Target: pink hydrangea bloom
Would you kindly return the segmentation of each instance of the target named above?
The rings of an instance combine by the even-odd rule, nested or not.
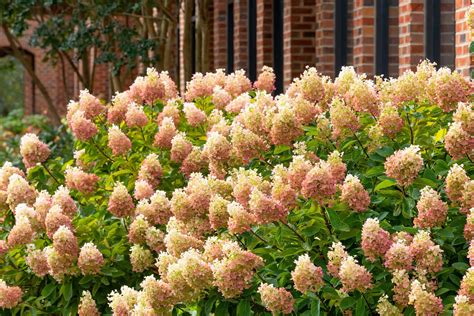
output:
[[[224,85],[224,89],[231,95],[235,97],[249,91],[252,85],[249,79],[245,76],[245,71],[241,69],[234,72],[225,77]]]
[[[15,174],[11,175],[9,179],[8,185],[6,189],[7,198],[6,202],[10,207],[10,209],[15,209],[18,204],[23,203],[28,205],[32,205],[36,199],[36,193],[34,187],[30,186],[26,179],[19,175],[15,173]]]
[[[358,112],[365,112],[369,113],[374,116],[378,116],[379,112],[378,103],[379,102],[376,90],[373,81],[362,78],[357,78],[350,86],[344,97],[348,105],[353,109]]]
[[[342,262],[345,258],[349,256],[345,249],[345,247],[339,242],[333,242],[327,254],[328,260],[327,268],[329,274],[335,277],[339,277],[339,270]]]
[[[409,297],[411,288],[410,277],[406,270],[396,270],[393,271],[392,282],[394,286],[393,289],[394,295],[393,293],[393,298],[397,305],[402,307],[406,307],[409,302]]]
[[[52,238],[57,229],[62,226],[66,226],[71,229],[72,229],[72,221],[70,217],[64,214],[60,206],[59,205],[55,205],[51,207],[51,208],[48,212],[45,218],[45,222],[46,232],[49,238]]]
[[[231,131],[231,141],[234,149],[237,155],[246,163],[247,163],[254,158],[260,157],[262,152],[266,151],[268,149],[268,145],[263,138],[254,133],[248,129],[239,124],[233,124]]]
[[[238,234],[250,230],[252,225],[256,224],[256,220],[255,215],[249,212],[240,204],[236,202],[232,202],[228,204],[227,211],[229,215],[228,228],[231,233]]]
[[[460,211],[465,214],[467,214],[471,208],[474,208],[474,180],[470,180],[465,183],[462,192],[461,203],[461,207]]]
[[[124,217],[132,215],[134,212],[135,206],[133,202],[132,198],[128,192],[127,188],[120,182],[115,184],[115,186],[113,191],[109,199],[108,206],[108,211],[112,213],[115,217]]]
[[[144,180],[139,180],[135,181],[135,186],[134,195],[135,199],[140,200],[147,199],[151,197],[154,193],[153,187],[146,181]]]
[[[369,261],[375,261],[379,257],[383,257],[390,247],[392,243],[389,233],[380,227],[378,219],[370,218],[365,221],[365,222],[362,228],[362,238],[361,245],[365,255]]]
[[[167,223],[172,214],[171,211],[170,203],[164,191],[157,190],[151,197],[149,201],[145,200],[139,202],[135,213],[144,215],[151,225],[163,224]]]
[[[473,315],[474,313],[474,305],[470,302],[468,297],[464,295],[457,295],[455,298],[455,303],[453,306],[453,315],[456,316],[466,316]]]
[[[131,128],[136,127],[143,127],[147,125],[148,121],[148,119],[146,115],[142,106],[137,105],[137,104],[132,102],[128,106],[125,119],[127,126]]]
[[[212,101],[215,107],[222,110],[226,108],[226,107],[232,100],[232,96],[224,89],[220,86],[216,86],[213,90],[212,97]]]
[[[107,119],[110,124],[119,124],[124,121],[125,121],[125,117],[129,104],[133,102],[132,96],[128,90],[123,92],[117,92],[112,100],[112,106],[108,108]]]
[[[91,173],[87,173],[80,169],[76,167],[70,167],[70,166],[66,168],[65,174],[66,186],[71,189],[74,189],[84,194],[90,194],[96,190],[97,182],[99,181],[99,177],[96,175]]]
[[[384,256],[384,264],[388,269],[393,271],[396,270],[404,270],[408,271],[412,269],[413,257],[409,250],[410,250],[409,246],[402,240],[393,243],[387,251]]]
[[[263,66],[261,72],[258,76],[257,80],[253,85],[255,89],[267,91],[265,92],[269,93],[272,93],[275,89],[275,75],[272,68],[267,66]]]
[[[110,128],[109,127],[108,136],[108,147],[112,150],[112,154],[115,156],[125,155],[131,149],[132,145],[132,144],[129,138],[122,132],[118,126],[114,125]]]
[[[474,304],[474,267],[471,266],[467,271],[462,280],[461,281],[460,288],[458,294],[467,296],[472,304],[473,302]]]
[[[11,229],[8,235],[8,248],[12,248],[18,245],[24,245],[31,242],[34,236],[34,231],[27,217],[22,216],[17,218],[15,224]]]
[[[354,111],[350,107],[345,104],[343,100],[336,97],[333,100],[330,106],[330,118],[333,129],[333,137],[336,138],[343,136],[346,132],[354,133],[358,130],[360,126],[358,117]]]
[[[175,125],[173,122],[172,118],[166,117],[165,117],[159,126],[158,132],[155,134],[154,141],[154,146],[156,146],[165,149],[170,149],[172,144],[172,140],[175,136],[177,132]]]
[[[446,202],[442,201],[439,193],[430,187],[424,187],[420,192],[421,196],[416,206],[418,211],[418,216],[414,220],[414,224],[416,227],[425,228],[440,226],[442,226],[446,220],[448,209]]]
[[[442,67],[429,79],[428,84],[427,92],[429,100],[434,104],[437,104],[444,112],[449,112],[454,110],[458,102],[463,102],[467,101],[472,92],[472,83],[462,75],[456,71],[452,71],[446,67]]]
[[[314,265],[311,261],[310,257],[306,254],[304,255],[300,255],[296,261],[295,259],[296,268],[291,272],[292,280],[293,280],[295,289],[299,291],[304,294],[309,291],[313,292],[317,292],[321,287],[324,284],[322,268]]]
[[[134,244],[130,249],[130,262],[132,266],[132,271],[137,272],[142,272],[146,270],[152,266],[153,264],[153,256],[150,250],[147,249],[140,245]]]
[[[250,194],[249,205],[249,209],[251,213],[255,216],[255,219],[258,224],[263,224],[270,223],[276,221],[286,221],[286,216],[288,215],[288,211],[279,203],[273,199],[270,195],[265,194],[255,187]]]
[[[293,96],[300,94],[304,98],[312,103],[316,104],[324,98],[325,92],[323,81],[324,79],[317,71],[315,67],[307,67],[304,71],[299,78],[295,78],[288,89],[288,95]]]
[[[27,256],[25,257],[25,261],[28,266],[31,270],[36,276],[41,277],[45,276],[49,271],[49,267],[47,261],[47,257],[44,251],[37,249],[33,246],[32,245],[28,247],[27,252]]]
[[[143,289],[143,295],[146,301],[153,309],[153,313],[162,313],[164,314],[169,311],[175,302],[175,295],[171,286],[161,280],[156,280],[154,276],[150,275],[145,278],[140,285]]]
[[[273,144],[278,145],[291,145],[297,137],[299,137],[303,132],[302,128],[296,116],[294,111],[288,103],[280,103],[278,108],[278,112],[273,116],[271,128],[270,133],[270,138]]]
[[[162,79],[160,75],[154,68],[148,68],[146,76],[140,76],[136,78],[134,82],[130,87],[130,94],[137,102],[142,103],[153,104],[155,100],[164,98],[166,93],[165,87],[165,83]]]
[[[23,293],[23,292],[20,287],[16,286],[8,286],[4,280],[0,279],[0,308],[4,309],[11,309],[18,305],[21,300]]]
[[[100,316],[100,313],[93,298],[92,297],[91,293],[88,291],[83,291],[82,294],[78,308],[78,315],[81,316]]]
[[[59,206],[63,214],[68,216],[71,218],[73,218],[77,212],[77,207],[75,202],[70,195],[70,193],[69,189],[63,186],[59,186],[58,188],[52,197],[52,205],[55,206],[55,205]]]
[[[81,141],[86,141],[93,137],[97,134],[98,130],[96,125],[90,120],[86,118],[84,112],[79,110],[72,115],[69,125],[71,129],[74,136]]]
[[[182,132],[180,132],[174,136],[171,143],[172,143],[171,152],[171,157],[170,155],[171,160],[177,163],[183,162],[184,160],[189,154],[192,150],[193,147],[191,142],[187,139],[185,134]]]
[[[418,280],[414,280],[411,284],[411,289],[409,299],[410,304],[414,306],[417,315],[438,315],[442,313],[443,309],[442,300],[434,295],[433,293],[428,292],[422,284]]]
[[[370,203],[370,197],[368,193],[364,188],[359,179],[355,176],[351,175],[347,175],[342,186],[341,193],[341,200],[348,204],[350,208],[358,212],[366,211]]]
[[[418,146],[411,145],[411,146],[401,150],[396,151],[394,154],[387,158],[384,165],[387,176],[395,179],[399,185],[403,186],[407,186],[411,184],[415,179],[418,175],[423,166],[423,159],[419,153],[420,149]]]
[[[452,202],[457,202],[461,201],[463,193],[462,193],[464,185],[469,181],[469,178],[464,170],[462,165],[454,164],[450,169],[446,177],[445,182],[446,185],[445,189],[447,194],[449,198]]]
[[[295,301],[291,293],[283,288],[276,288],[270,284],[263,283],[258,287],[258,292],[261,297],[262,303],[266,309],[270,311],[275,315],[279,313],[286,314],[290,314],[293,310],[293,308]]]
[[[16,167],[13,167],[11,163],[9,162],[5,162],[3,166],[0,169],[0,190],[2,191],[6,191],[8,186],[10,177],[14,174],[16,174],[21,177],[25,179],[25,175],[23,171]]]
[[[472,104],[461,102],[459,102],[457,106],[456,112],[453,115],[453,121],[456,122],[460,123],[463,130],[464,130],[471,135],[473,135],[474,133],[474,111],[472,107]]]
[[[162,231],[157,228],[153,226],[148,228],[145,234],[145,241],[147,246],[151,249],[157,253],[159,253],[165,250],[164,239],[165,235]]]
[[[361,292],[365,292],[372,287],[372,275],[367,270],[364,266],[358,264],[356,260],[351,256],[347,256],[341,263],[339,271],[339,277],[343,286],[341,290],[347,293],[357,290]]]
[[[207,119],[206,113],[197,108],[195,104],[191,102],[185,102],[183,106],[183,111],[186,119],[189,125],[194,127],[204,123]]]
[[[145,243],[145,239],[146,233],[150,225],[144,216],[140,214],[134,219],[129,228],[128,239],[130,243],[141,244]]]
[[[79,109],[83,111],[87,119],[92,119],[106,111],[106,107],[101,104],[100,100],[91,94],[90,95],[89,91],[86,89],[80,91],[79,99],[78,104],[79,102]]]
[[[378,119],[378,123],[382,128],[382,133],[392,139],[402,128],[404,124],[403,120],[400,116],[396,107],[390,104],[387,104],[382,107],[380,115]]]
[[[67,226],[60,226],[56,231],[53,236],[53,246],[56,251],[63,256],[67,256],[71,258],[77,258],[79,250],[76,236],[73,233]]]
[[[302,188],[301,193],[307,198],[313,198],[319,201],[323,201],[325,199],[330,197],[336,193],[336,180],[332,173],[331,167],[328,163],[324,161],[320,161],[307,173],[305,178],[302,184]]]
[[[22,136],[20,144],[20,154],[22,155],[24,164],[27,168],[35,166],[36,164],[45,162],[48,158],[50,154],[50,150],[46,144],[39,140],[39,138],[34,134],[29,133]]]
[[[79,255],[77,264],[83,275],[87,275],[90,274],[94,275],[100,272],[101,268],[104,264],[104,259],[102,254],[97,248],[94,244],[89,242],[85,244],[81,247]]]
[[[445,136],[445,147],[449,154],[455,159],[461,159],[467,155],[471,156],[474,152],[474,136],[465,131],[462,127],[461,123],[457,122],[453,122],[449,127],[448,131]]]
[[[410,252],[413,257],[415,261],[415,269],[418,271],[430,273],[435,273],[440,271],[442,267],[443,262],[443,258],[442,256],[443,250],[431,240],[430,234],[426,231],[419,231],[414,237],[412,242],[410,245]]]

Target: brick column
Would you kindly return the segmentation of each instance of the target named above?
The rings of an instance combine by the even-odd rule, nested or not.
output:
[[[293,78],[299,76],[304,70],[307,65],[314,66],[315,62],[315,31],[316,25],[315,8],[316,0],[284,0],[284,10],[283,15],[284,25],[283,38],[284,60],[284,86],[287,87],[291,82]]]
[[[440,44],[440,66],[445,66],[454,69],[455,55],[455,0],[442,0],[440,6]]]
[[[213,26],[212,24],[213,31],[213,35],[211,44],[213,48],[213,57],[212,66],[214,69],[221,68],[226,68],[227,36],[226,37],[227,27],[226,19],[227,7],[227,1],[218,0],[214,0],[213,5],[214,3],[213,18]]]
[[[247,0],[235,0],[234,3],[234,70],[244,69],[244,70],[248,71],[248,17],[248,5]]]
[[[335,76],[335,31],[335,4],[333,0],[316,0],[316,35],[315,39],[316,55],[316,67],[318,71],[326,75],[333,77]]]
[[[467,13],[470,5],[471,0],[456,0],[455,7],[455,19],[456,27],[455,42],[456,52],[455,63],[456,69],[460,71],[464,76],[469,76],[474,69],[474,57],[469,53],[469,49],[470,43],[474,38],[473,33],[469,28]]]
[[[400,43],[399,50],[399,73],[401,74],[407,70],[414,70],[420,61],[424,59],[424,0],[399,0],[399,39]]]
[[[272,44],[272,31],[273,27],[272,10],[272,0],[257,0],[257,33],[256,37],[257,41],[257,74],[259,73],[263,66],[272,66],[273,62],[272,57],[272,53],[273,49]]]
[[[389,38],[389,44],[388,57],[389,61],[388,70],[388,75],[392,77],[397,77],[399,72],[399,10],[398,3],[392,3],[391,1],[389,8],[389,28],[388,32]]]
[[[363,72],[370,76],[374,75],[375,71],[374,63],[375,63],[375,16],[375,8],[374,1],[358,0],[354,0],[353,23],[353,39],[354,43],[353,52],[353,64],[357,72]]]

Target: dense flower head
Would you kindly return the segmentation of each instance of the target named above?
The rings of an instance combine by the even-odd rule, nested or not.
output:
[[[467,214],[468,213],[470,209],[474,207],[474,180],[468,180],[464,185],[462,192],[461,203],[461,207],[460,211],[465,214]]]
[[[151,225],[163,224],[167,223],[169,218],[171,217],[170,203],[164,191],[157,190],[152,196],[149,201],[140,201],[136,209],[136,213],[144,215]]]
[[[189,178],[192,173],[200,172],[206,167],[208,162],[202,151],[202,149],[198,146],[192,146],[192,150],[183,161],[179,170],[187,177]]]
[[[101,114],[106,110],[105,106],[101,104],[100,100],[91,94],[88,90],[89,89],[85,89],[80,91],[78,105],[79,103],[79,109],[83,111],[87,119],[92,119],[97,116]]]
[[[199,249],[203,247],[203,242],[195,237],[184,233],[175,228],[171,227],[168,223],[167,233],[164,239],[165,244],[167,252],[174,256],[179,257],[179,255],[192,248]]]
[[[89,194],[95,191],[99,177],[92,173],[88,173],[77,167],[70,167],[70,166],[66,168],[65,174],[66,186],[70,189],[74,189],[84,194]]]
[[[185,158],[189,155],[192,150],[193,147],[191,142],[187,139],[185,134],[181,132],[178,132],[173,138],[171,142],[172,145],[171,150],[171,160],[177,163],[179,163],[183,162]]]
[[[347,175],[342,186],[341,191],[341,200],[348,204],[350,208],[358,212],[366,211],[370,203],[370,197],[368,193],[360,182],[357,176]]]
[[[138,200],[149,199],[154,193],[153,187],[146,181],[144,180],[136,180],[138,181],[135,181],[134,198]]]
[[[250,81],[245,74],[245,70],[240,69],[232,73],[225,77],[224,85],[224,89],[231,95],[235,97],[249,91],[251,89],[252,85]]]
[[[134,244],[130,249],[130,262],[132,266],[132,271],[137,272],[142,272],[146,270],[152,266],[153,264],[153,256],[151,251],[138,244]]]
[[[148,118],[147,117],[142,106],[135,104],[137,103],[132,102],[128,106],[125,118],[126,123],[129,128],[138,127],[142,128],[142,127],[146,126],[148,122]]]
[[[264,139],[260,136],[254,133],[250,130],[237,123],[233,125],[231,131],[230,135],[232,144],[238,157],[242,159],[246,163],[255,158],[260,157],[262,152],[266,151],[268,149],[268,145]]]
[[[251,98],[248,93],[244,93],[244,94],[239,95],[232,100],[226,105],[225,109],[227,112],[234,113],[239,113],[249,106],[251,102]]]
[[[349,256],[341,242],[333,242],[327,254],[328,259],[328,263],[327,267],[328,271],[329,274],[335,277],[339,277],[339,270],[342,262],[345,258]]]
[[[474,314],[474,304],[470,302],[468,297],[464,295],[457,295],[455,298],[455,303],[453,306],[453,315],[456,316],[469,316]]]
[[[0,279],[0,308],[4,309],[9,309],[13,308],[19,304],[21,300],[23,293],[23,292],[20,287],[16,286],[8,286],[4,280]]]
[[[62,226],[66,226],[72,229],[72,221],[70,217],[64,214],[60,206],[58,205],[53,205],[50,209],[46,215],[45,220],[45,224],[46,232],[49,238],[52,238],[54,234],[58,229],[58,228]]]
[[[278,315],[279,313],[286,314],[290,314],[293,310],[293,308],[295,301],[291,293],[283,288],[276,288],[271,284],[262,283],[258,288],[258,292],[261,297],[262,303],[267,310],[271,311],[273,315]]]
[[[200,72],[193,74],[192,79],[186,83],[186,87],[185,98],[188,102],[196,99],[202,97],[208,96],[212,94],[214,87],[219,86],[224,86],[226,75],[222,69],[217,69],[215,73],[207,73],[204,75]]]
[[[220,86],[216,86],[213,90],[212,97],[212,101],[216,108],[219,109],[225,109],[228,104],[232,101],[232,96],[224,89]]]
[[[150,225],[144,216],[140,214],[134,219],[129,228],[128,239],[130,243],[141,244],[145,243],[145,239],[146,233]]]
[[[15,173],[15,174],[11,175],[9,179],[8,185],[6,189],[7,198],[6,202],[10,207],[10,209],[15,209],[18,204],[23,203],[28,205],[32,205],[36,199],[36,192],[34,187],[30,186],[25,178]]]
[[[347,133],[354,133],[360,128],[359,119],[354,111],[348,106],[347,106],[343,100],[336,97],[331,103],[329,112],[330,114],[330,121],[333,128],[333,132],[332,136],[335,138],[341,137]]]
[[[445,136],[445,147],[449,154],[455,159],[461,159],[467,155],[472,156],[474,149],[474,138],[472,134],[463,129],[461,123],[457,122],[453,122],[450,126]]]
[[[41,222],[45,219],[39,215],[34,208],[23,203],[20,203],[13,211],[13,212],[15,216],[15,220],[19,220],[21,217],[25,217],[30,222],[31,226],[34,231],[41,231],[43,228],[44,222]]]
[[[175,125],[173,122],[173,119],[169,117],[165,117],[161,123],[160,123],[158,131],[155,135],[154,138],[154,146],[156,146],[163,149],[170,149],[172,145],[172,140],[175,136],[177,132]]]
[[[112,193],[109,199],[108,206],[108,211],[117,217],[124,217],[132,215],[134,213],[135,207],[132,198],[129,193],[126,187],[121,183],[116,183]]]
[[[301,155],[292,156],[294,157],[288,168],[288,180],[291,187],[296,190],[301,190],[303,182],[307,174],[313,167],[310,161],[305,158],[305,157]]]
[[[467,176],[466,172],[463,167],[463,165],[454,164],[450,169],[446,177],[445,182],[446,185],[445,190],[449,198],[453,202],[459,202],[462,198],[462,193],[465,183],[469,181],[469,177]]]
[[[454,114],[453,115],[453,121],[456,122],[460,123],[463,130],[464,130],[470,134],[474,134],[474,111],[472,107],[472,104],[462,102],[458,102],[457,108]]]
[[[416,206],[418,211],[418,216],[414,220],[414,224],[416,227],[425,228],[439,226],[441,226],[446,220],[448,208],[447,204],[441,200],[440,194],[430,187],[426,186],[420,192],[421,196]]]
[[[111,105],[108,109],[107,114],[107,119],[110,124],[119,124],[125,120],[125,116],[129,105],[133,100],[130,91],[125,91],[123,92],[118,92],[113,96]]]
[[[34,236],[34,231],[27,217],[23,216],[17,218],[15,224],[11,229],[8,235],[8,248],[12,248],[19,245],[24,245],[31,242]]]
[[[410,245],[410,251],[415,261],[415,269],[420,272],[435,273],[441,270],[443,262],[443,258],[442,255],[443,251],[440,246],[435,244],[431,239],[429,232],[422,230],[415,235],[411,244]]]
[[[295,78],[289,88],[287,93],[292,96],[299,94],[307,100],[316,104],[324,98],[325,91],[323,82],[323,78],[314,67],[307,67],[304,71],[299,78]]]
[[[77,264],[83,275],[87,275],[90,274],[94,275],[100,272],[101,269],[105,262],[102,254],[97,248],[95,244],[90,242],[85,244],[81,247],[79,255]]]
[[[164,250],[165,250],[164,240],[165,234],[159,229],[153,226],[151,226],[146,230],[145,237],[145,242],[148,247],[154,251],[158,253]]]
[[[70,193],[69,189],[63,186],[59,186],[58,188],[52,197],[52,205],[54,206],[56,205],[60,207],[62,211],[62,213],[72,218],[74,217],[77,212],[77,206],[75,202],[70,195]]]
[[[249,209],[254,216],[258,224],[263,224],[270,223],[276,221],[286,221],[286,217],[288,212],[281,204],[276,201],[269,195],[265,194],[255,187],[250,194],[249,205]]]
[[[378,123],[382,128],[383,134],[391,138],[393,138],[402,128],[404,124],[403,120],[400,116],[396,107],[391,104],[387,104],[382,106],[380,115],[378,119]]]
[[[173,306],[174,302],[175,295],[171,286],[161,280],[156,280],[154,276],[150,275],[145,278],[140,285],[143,289],[143,294],[147,303],[153,308],[155,313],[166,312]]]
[[[0,169],[0,190],[2,191],[6,191],[9,183],[10,178],[13,174],[17,174],[19,176],[23,178],[25,178],[25,174],[22,170],[18,168],[13,166],[10,162],[5,162],[1,168]]]
[[[73,258],[77,258],[79,250],[76,236],[73,233],[68,227],[63,225],[59,227],[53,236],[53,246],[55,250],[63,256],[68,256]]]
[[[365,78],[357,78],[350,86],[344,97],[348,105],[353,109],[358,112],[366,112],[371,114],[374,116],[378,116],[379,112],[378,105],[378,98],[375,87],[373,81],[369,80],[365,80]]]
[[[301,135],[303,131],[298,119],[293,109],[289,103],[285,102],[280,102],[278,106],[278,112],[273,116],[272,120],[272,124],[270,132],[270,138],[272,143],[276,145],[291,145],[297,137]]]
[[[131,149],[132,145],[130,140],[125,133],[122,132],[118,126],[114,125],[110,128],[109,127],[108,136],[108,147],[112,150],[112,154],[115,156],[123,155],[125,154]]]
[[[393,293],[393,298],[397,305],[401,307],[405,307],[408,306],[411,287],[410,277],[407,271],[402,269],[403,270],[396,270],[392,272],[392,282],[394,286],[393,289],[394,295]]]
[[[312,122],[317,116],[317,115],[321,114],[321,108],[313,103],[305,99],[300,95],[295,96],[297,97],[290,98],[289,97],[287,101],[294,112],[298,123],[303,124],[308,124]],[[280,96],[280,99],[283,99],[284,96]]]
[[[211,132],[207,134],[207,139],[205,144],[203,148],[203,153],[209,160],[224,161],[229,159],[232,150],[232,146],[226,137],[217,132]]]
[[[158,156],[154,153],[150,153],[142,162],[139,171],[138,175],[138,179],[144,181],[148,182],[154,189],[159,185],[163,172]]]
[[[437,297],[432,293],[428,292],[422,284],[418,280],[414,280],[411,284],[411,289],[409,297],[410,304],[414,306],[417,315],[438,315],[442,313],[443,307],[441,299]]]
[[[85,113],[79,110],[73,114],[70,120],[69,125],[74,136],[78,139],[85,142],[96,135],[98,131],[97,126],[90,120],[85,117]]]
[[[81,297],[80,302],[78,308],[78,315],[81,316],[100,316],[100,312],[97,308],[96,303],[92,297],[91,293],[88,291],[83,291]]]
[[[295,260],[296,267],[291,273],[291,274],[295,289],[299,291],[304,294],[309,291],[316,292],[319,290],[324,283],[323,276],[323,272],[321,267],[318,267],[313,264],[308,254],[300,255],[297,260]]]
[[[195,103],[189,102],[185,102],[183,105],[183,110],[185,117],[187,121],[190,126],[197,126],[204,123],[207,118],[206,113],[196,107]]]
[[[336,193],[336,179],[334,178],[330,164],[324,161],[320,161],[307,173],[302,184],[302,188],[301,193],[307,198],[313,198],[322,201]]]
[[[251,286],[251,281],[255,273],[255,270],[263,265],[263,259],[249,251],[243,250],[234,242],[228,241],[223,241],[221,244],[221,258],[216,258],[212,265],[212,269],[214,280],[214,285],[217,286],[222,295],[227,298],[231,298],[239,296],[243,291]],[[215,257],[219,257],[218,253]]]
[[[137,303],[138,291],[134,289],[127,286],[121,286],[120,292],[112,291],[108,296],[109,305],[114,315],[129,315],[132,311],[136,303]]]
[[[230,232],[235,234],[242,233],[251,229],[251,226],[255,225],[257,220],[254,214],[248,211],[240,204],[236,202],[230,202],[227,207],[227,212],[229,215],[229,217],[227,225]]]
[[[467,296],[472,304],[473,302],[474,304],[474,267],[471,266],[467,271],[461,281],[460,288],[458,294]]]
[[[358,79],[358,76],[353,66],[343,66],[337,77],[334,80],[336,91],[340,96],[344,96],[346,93],[350,88],[354,81]]]
[[[467,101],[472,91],[471,83],[461,74],[459,72],[453,71],[446,67],[442,67],[429,79],[428,84],[427,92],[429,100],[434,104],[437,104],[443,111],[448,112],[455,110],[457,103]]]
[[[365,222],[362,228],[362,240],[361,245],[365,255],[369,261],[375,261],[379,257],[383,257],[390,247],[392,243],[389,233],[380,227],[378,219],[370,218],[365,221]]]
[[[211,226],[215,230],[221,228],[226,227],[229,217],[229,215],[227,211],[227,207],[230,202],[217,194],[211,198],[209,206],[209,219]]]
[[[50,154],[50,150],[48,146],[40,140],[36,134],[28,133],[23,135],[20,142],[20,154],[22,155],[24,164],[27,168],[36,166],[36,164],[45,162],[48,158]]]
[[[27,256],[25,257],[25,261],[28,266],[31,270],[36,276],[41,277],[45,276],[49,271],[49,267],[47,261],[47,257],[44,251],[39,249],[36,249],[35,246],[30,244],[27,249]]]
[[[169,84],[168,80],[164,82],[161,77],[164,74],[160,74],[153,68],[148,68],[147,71],[146,76],[140,76],[136,78],[134,82],[130,87],[130,93],[134,100],[141,103],[153,104],[155,100],[159,99],[163,99],[166,95],[165,84]]]
[[[198,297],[201,293],[203,291],[212,285],[212,272],[211,267],[204,259],[203,255],[195,249],[190,249],[182,254],[180,258],[174,263],[169,266],[166,279],[178,298],[185,302],[190,301]]]
[[[399,185],[403,186],[407,186],[411,184],[415,179],[423,166],[423,159],[419,153],[420,149],[418,146],[411,145],[411,146],[401,150],[396,151],[396,152],[387,158],[384,165],[386,174],[390,177],[395,179]]]
[[[468,253],[468,257],[470,264],[470,266],[474,266],[474,240],[472,240],[471,239],[469,248]]]
[[[261,71],[259,75],[258,76],[257,81],[253,83],[254,88],[259,90],[263,90],[269,93],[273,92],[274,89],[275,91],[275,75],[272,68],[267,66],[263,66]]]
[[[399,309],[388,300],[388,295],[384,295],[379,298],[376,310],[377,311],[379,315],[388,316],[401,316],[403,315]]]
[[[402,240],[398,240],[397,242],[392,243],[390,247],[387,251],[384,256],[384,264],[388,269],[393,271],[396,270],[404,270],[408,271],[412,269],[413,256],[410,252],[410,249],[406,242]]]
[[[361,292],[364,292],[372,287],[372,275],[367,270],[364,266],[358,264],[356,260],[351,256],[347,256],[349,257],[344,258],[339,269],[339,277],[343,286],[341,290],[347,293],[357,290]]]
[[[64,276],[71,273],[71,268],[74,262],[74,258],[70,256],[63,255],[57,251],[54,247],[49,246],[43,249],[47,257],[47,261],[49,268],[49,273],[56,281],[61,282],[64,278]]]

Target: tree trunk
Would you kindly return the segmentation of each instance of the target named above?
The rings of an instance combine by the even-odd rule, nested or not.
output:
[[[210,47],[209,28],[209,13],[208,9],[209,5],[209,0],[200,0],[200,8],[199,13],[201,24],[200,22],[200,27],[199,32],[201,35],[201,43],[202,41],[201,48],[201,71],[206,72],[210,71],[210,64],[209,51]]]
[[[23,54],[19,45],[15,41],[14,37],[6,24],[2,24],[3,30],[12,49],[14,55],[22,64],[42,94],[47,104],[49,113],[53,123],[58,124],[60,123],[60,116],[55,107],[53,101],[46,88],[41,81],[37,76],[32,66],[25,58]]]
[[[197,0],[196,2],[195,13],[196,11],[195,18],[195,39],[196,47],[195,45],[196,57],[196,62],[195,60],[196,68],[196,72],[201,72],[203,71],[202,64],[202,52],[203,48],[202,35],[203,17],[201,13],[202,13],[202,6],[204,5],[204,1],[202,0]]]

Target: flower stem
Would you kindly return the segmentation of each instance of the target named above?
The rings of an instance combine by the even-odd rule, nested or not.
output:
[[[107,159],[111,162],[113,163],[114,161],[111,157],[106,154],[97,144],[94,139],[95,138],[91,138],[95,148]]]
[[[408,112],[405,112],[410,132],[410,142],[413,146],[414,142],[414,136],[413,129],[411,125],[411,122],[409,117]]]
[[[363,298],[366,304],[369,309],[371,315],[372,315],[374,314],[371,307],[366,298],[364,294],[365,293],[361,293],[361,295]]]
[[[62,185],[61,184],[58,180],[52,173],[46,165],[47,164],[41,163],[41,165],[53,179],[58,185]]]
[[[275,247],[276,249],[281,251],[282,249],[275,245],[270,244],[268,241],[256,233],[252,230],[250,230],[248,231],[264,243],[272,247]]]
[[[369,156],[365,148],[360,140],[357,135],[356,132],[353,132],[353,134],[357,141],[361,147],[363,151],[367,158],[369,158]]]
[[[321,205],[321,212],[325,221],[325,223],[331,235],[333,234],[332,226],[329,220],[326,208],[325,207]]]
[[[466,154],[467,157],[470,162],[473,163],[473,161],[469,155],[470,154]]]
[[[289,225],[286,223],[282,221],[280,221],[281,223],[289,229],[303,242],[305,242],[305,240],[303,236]]]

